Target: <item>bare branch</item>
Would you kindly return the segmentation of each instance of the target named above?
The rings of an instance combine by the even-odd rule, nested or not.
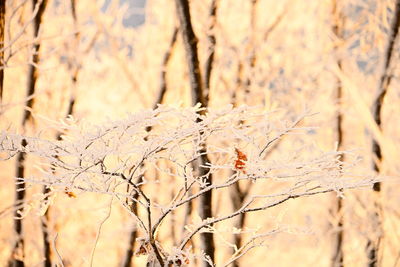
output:
[[[90,257],[90,266],[93,266],[93,261],[95,252],[101,232],[102,228],[104,224],[109,218],[111,214],[112,207],[113,197],[110,197],[110,201],[109,201],[107,213],[106,215],[100,223],[97,230],[96,236],[92,250]]]

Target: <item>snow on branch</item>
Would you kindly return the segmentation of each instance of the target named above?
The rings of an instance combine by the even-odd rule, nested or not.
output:
[[[94,192],[111,195],[118,199],[137,220],[139,226],[143,232],[141,253],[146,253],[161,262],[171,260],[171,254],[166,253],[161,243],[157,241],[157,233],[163,221],[175,211],[209,191],[220,193],[237,183],[245,181],[258,184],[256,188],[248,195],[240,208],[214,218],[209,218],[189,227],[177,247],[172,249],[187,253],[187,244],[198,232],[210,230],[216,223],[231,219],[243,213],[261,211],[277,206],[292,199],[334,191],[340,195],[346,189],[370,186],[375,182],[375,178],[353,175],[351,169],[357,162],[357,157],[352,161],[344,162],[340,161],[341,151],[322,151],[316,146],[305,141],[300,145],[291,145],[290,140],[302,140],[311,128],[300,126],[304,118],[312,114],[305,113],[288,122],[282,112],[266,112],[259,108],[243,106],[236,108],[230,106],[220,109],[208,109],[206,115],[200,115],[199,106],[187,108],[175,108],[159,105],[156,109],[143,111],[126,117],[117,121],[109,121],[100,125],[78,124],[71,119],[54,127],[65,132],[60,140],[43,139],[39,136],[30,137],[4,131],[0,135],[0,155],[2,160],[7,160],[19,153],[30,154],[42,159],[35,163],[41,174],[28,175],[24,182],[44,184],[60,191]],[[157,185],[166,190],[173,188],[174,195],[166,201],[160,201],[151,185]],[[267,156],[276,142],[284,142],[287,138],[288,145],[277,152],[279,156],[271,157]],[[132,214],[125,199],[138,203],[146,215]],[[204,166],[194,164],[201,156],[205,144],[211,163]],[[209,174],[215,177],[211,185],[204,182]],[[188,261],[190,256],[178,254],[180,262]],[[204,168],[206,172],[199,172],[198,168]],[[126,193],[127,183],[131,191]],[[347,158],[352,156],[349,152]]]

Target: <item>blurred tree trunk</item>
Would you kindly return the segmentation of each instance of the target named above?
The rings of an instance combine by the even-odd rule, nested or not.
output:
[[[244,101],[248,100],[251,91],[251,87],[255,82],[253,81],[257,60],[256,50],[257,44],[257,35],[260,35],[257,31],[257,16],[258,0],[251,0],[250,17],[250,22],[249,47],[250,55],[248,58],[247,62],[238,61],[238,66],[236,80],[236,88],[233,92],[232,99],[233,106],[236,107],[241,104],[236,91],[244,89]],[[243,189],[239,183],[237,183],[231,188],[230,195],[234,211],[236,211],[242,207],[245,203],[246,199],[250,192],[254,183],[251,181],[241,184],[246,186]],[[285,7],[282,12],[278,15],[276,17],[269,27],[264,31],[262,42],[267,42],[271,32],[277,27],[282,20],[287,10]],[[246,217],[246,213],[241,213],[236,219],[234,227],[241,230],[245,227]],[[234,242],[236,249],[240,249],[243,245],[243,237],[241,233],[234,234]],[[263,158],[267,158],[270,154],[279,144],[281,139],[277,140],[265,154]],[[244,74],[245,64],[249,72],[246,79],[244,79]],[[239,261],[235,260],[232,264],[233,267],[237,267],[240,266]],[[233,254],[237,251],[234,249]]]
[[[3,50],[5,46],[4,47],[5,35],[5,24],[6,0],[2,0],[1,2],[0,0],[0,104],[2,103],[3,93],[4,70],[5,66],[4,57],[4,52]]]
[[[251,0],[250,27],[249,46],[250,54],[248,58],[248,63],[249,73],[245,82],[245,99],[247,98],[250,92],[252,84],[254,84],[253,80],[252,80],[254,77],[254,73],[256,65],[257,58],[256,53],[256,48],[257,34],[258,36],[256,24],[257,24],[257,8],[258,0]]]
[[[167,83],[167,71],[168,65],[172,55],[172,53],[176,43],[179,30],[179,28],[175,27],[170,41],[168,49],[164,55],[161,67],[160,83],[160,87],[158,95],[154,103],[152,108],[155,109],[157,108],[158,104],[162,104],[164,101],[166,93],[168,88]],[[132,258],[134,253],[135,247],[135,241],[138,236],[137,229],[136,224],[131,230],[129,237],[129,241],[121,267],[128,267],[132,266]],[[138,202],[134,201],[130,205],[132,213],[137,214],[138,210],[137,203]],[[137,198],[138,193],[136,191],[133,198]],[[145,130],[150,133],[151,127],[149,127]],[[136,182],[137,183],[142,182],[142,178]],[[129,193],[129,187],[128,190]]]
[[[128,246],[128,247],[125,253],[124,259],[121,265],[123,267],[128,267],[132,266],[132,258],[134,253],[134,249],[135,243],[137,236],[137,228],[135,224],[131,230],[129,237]],[[131,211],[135,214],[137,214],[138,209],[137,208],[137,202],[135,201],[133,201],[131,205]],[[137,192],[131,197],[135,198],[138,197],[138,193]]]
[[[240,209],[243,205],[246,198],[250,190],[252,183],[248,183],[246,189],[244,190],[241,189],[239,183],[237,183],[239,182],[235,183],[230,192],[231,193],[230,195],[234,211],[236,211]],[[246,213],[241,213],[236,219],[235,224],[235,228],[242,230],[243,229],[245,225]],[[238,233],[234,234],[234,243],[236,247],[233,251],[234,254],[237,250],[235,249],[240,249],[242,246],[242,235],[241,233]],[[233,267],[239,267],[239,263],[236,259],[232,264]]]
[[[236,82],[237,86],[236,90],[234,90],[232,97],[232,102],[234,107],[240,106],[240,102],[237,98],[237,90],[241,90],[244,88],[245,92],[244,94],[245,100],[250,92],[250,88],[252,84],[252,74],[254,70],[256,63],[255,43],[256,41],[255,35],[256,27],[256,11],[258,0],[251,0],[250,23],[250,34],[249,38],[250,54],[248,62],[244,63],[240,62],[238,64],[238,69]],[[235,211],[239,210],[242,206],[252,186],[252,182],[247,183],[246,189],[242,190],[238,181],[230,190],[230,196],[232,203],[234,212]],[[237,229],[243,229],[245,225],[246,215],[245,213],[242,213],[235,219],[234,226]],[[234,233],[234,241],[235,247],[232,252],[235,253],[236,249],[240,249],[242,246],[242,233]],[[243,67],[246,63],[248,64],[249,74],[245,81],[243,81]],[[237,267],[240,266],[239,261],[235,260],[232,264],[233,267]]]
[[[334,222],[333,226],[334,232],[333,252],[331,264],[332,267],[342,267],[344,264],[343,237],[343,213],[342,209],[343,205],[343,199],[340,197],[338,197],[336,191],[333,194],[334,201],[333,199],[332,215]],[[336,103],[338,107],[336,114],[336,133],[337,149],[342,151],[343,143],[343,117],[341,109],[342,101],[343,90],[342,85],[339,79],[337,79],[336,98]],[[332,11],[333,25],[332,30],[337,40],[338,39],[342,39],[344,29],[343,16],[342,16],[338,6],[338,0],[333,0],[332,7]],[[337,58],[337,64],[340,69],[342,69],[342,62],[341,58]],[[338,52],[339,48],[335,46],[334,48],[334,52]],[[343,161],[344,157],[342,154],[339,160]],[[333,41],[337,42],[336,40]]]
[[[166,78],[168,65],[172,55],[172,52],[174,48],[176,43],[179,30],[179,28],[175,27],[170,41],[168,49],[164,55],[163,61],[162,62],[160,82],[160,88],[159,93],[155,102],[153,106],[153,109],[157,108],[157,105],[163,103],[167,90],[167,76]]]
[[[376,123],[382,131],[382,108],[384,100],[391,82],[392,75],[390,67],[393,63],[393,57],[395,46],[395,42],[398,35],[400,24],[400,0],[396,0],[395,4],[394,13],[391,26],[389,30],[388,43],[385,55],[384,56],[384,69],[380,81],[377,95],[372,106],[372,112]],[[379,265],[378,259],[379,261],[380,246],[383,233],[382,224],[382,207],[380,199],[381,183],[378,182],[373,185],[374,210],[371,218],[374,229],[376,229],[377,235],[369,239],[367,243],[368,258],[370,267],[374,267]],[[372,142],[373,164],[372,162],[373,168],[377,173],[381,173],[381,164],[383,159],[382,154],[381,146],[375,138]]]
[[[22,124],[22,128],[25,128],[30,119],[32,119],[31,110],[34,103],[34,96],[38,74],[37,66],[40,60],[39,56],[40,46],[40,42],[38,39],[39,31],[42,21],[42,17],[48,0],[32,0],[32,9],[34,10],[37,5],[39,6],[38,12],[33,21],[33,33],[34,43],[32,49],[33,53],[31,65],[29,65],[27,83],[27,100],[25,106],[26,106],[23,115]],[[16,236],[16,241],[11,254],[11,258],[9,264],[11,266],[24,266],[24,243],[22,219],[19,219],[23,211],[23,204],[21,207],[15,210],[14,228]],[[17,207],[25,200],[25,182],[18,178],[24,178],[24,174],[26,161],[26,154],[22,152],[17,155],[16,176],[18,180],[16,182],[16,191],[15,202]],[[28,144],[24,138],[20,144],[24,147]]]
[[[52,260],[54,252],[52,251],[50,236],[51,230],[50,226],[51,222],[51,215],[50,217],[51,209],[50,205],[42,218],[41,224],[43,236],[44,252],[44,266],[49,267],[53,266]],[[70,98],[68,102],[67,111],[66,117],[73,115],[75,104],[75,93],[74,93],[78,79],[79,72],[80,68],[80,64],[76,62],[76,59],[69,59],[73,61],[70,64],[72,87]],[[76,4],[75,0],[71,0],[70,3],[71,13],[73,21],[75,33],[74,38],[74,45],[73,47],[77,52],[80,39],[80,33],[77,31],[78,27],[78,23],[76,11]],[[47,186],[43,186],[43,192],[46,196],[46,201],[51,191],[50,187]],[[62,132],[58,132],[56,135],[56,140],[61,140]]]
[[[190,82],[192,94],[192,105],[199,103],[205,108],[208,106],[208,100],[202,81],[198,53],[197,47],[198,43],[198,40],[193,30],[191,19],[190,9],[188,0],[175,0],[177,13],[179,18],[181,31],[186,54],[187,61],[189,72]],[[212,176],[208,169],[202,166],[207,166],[210,162],[207,154],[207,150],[205,144],[199,149],[200,157],[198,163],[198,177],[204,177],[205,184],[209,185],[212,184]],[[199,205],[199,215],[203,220],[212,217],[212,190],[210,190],[199,197],[200,204]],[[208,257],[214,262],[214,258],[215,248],[213,234],[211,233],[200,233],[201,248]],[[202,115],[205,115],[205,110],[198,112]],[[203,262],[203,266],[208,266],[208,262]]]
[[[212,0],[210,7],[209,14],[209,22],[207,35],[208,45],[208,56],[206,60],[204,70],[205,68],[204,75],[204,81],[205,99],[208,104],[210,89],[210,83],[212,71],[214,60],[216,42],[215,33],[215,26],[217,17],[218,1],[216,0]]]

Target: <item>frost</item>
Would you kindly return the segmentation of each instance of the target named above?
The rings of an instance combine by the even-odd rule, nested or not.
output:
[[[218,109],[209,109],[205,115],[199,115],[200,106],[180,109],[160,105],[154,110],[146,110],[116,121],[108,121],[102,125],[78,124],[72,117],[54,126],[63,130],[62,140],[51,140],[35,136],[24,136],[4,131],[0,135],[0,159],[7,160],[22,152],[42,159],[35,164],[39,171],[35,176],[23,179],[28,184],[42,184],[53,188],[52,192],[62,191],[69,196],[78,197],[76,192],[94,192],[111,195],[138,221],[138,226],[145,237],[137,253],[148,255],[153,261],[159,256],[168,262],[183,264],[192,261],[196,256],[208,261],[207,255],[193,255],[187,249],[188,242],[197,234],[203,232],[216,232],[215,223],[235,218],[243,213],[265,210],[296,198],[335,191],[341,197],[345,189],[370,186],[378,180],[374,178],[352,174],[351,170],[358,159],[352,153],[341,151],[322,151],[314,144],[305,144],[301,138],[311,127],[298,127],[299,122],[310,115],[306,112],[288,122],[283,112],[265,112],[260,108],[243,106],[236,108],[229,106]],[[195,201],[202,195],[210,191],[218,193],[239,183],[257,184],[245,197],[237,210],[224,214],[218,214],[204,220],[200,219],[184,226],[185,235],[179,243],[168,251],[154,237],[165,219],[188,203]],[[22,217],[34,206],[38,207],[39,214],[43,214],[52,200],[51,196],[39,195],[28,205]],[[172,194],[169,199],[159,199],[159,192],[153,190],[155,185]],[[131,211],[131,203],[136,203],[144,212],[137,214]],[[197,160],[206,154],[211,164],[200,165]],[[270,151],[278,150],[277,143],[285,147],[274,157]],[[339,157],[345,153],[348,159],[347,163],[340,162]],[[238,256],[247,248],[237,248]],[[206,182],[211,175],[213,179],[211,184]],[[233,229],[234,233],[239,233],[242,229]],[[263,235],[253,236],[255,241]],[[27,145],[21,145],[24,139]]]

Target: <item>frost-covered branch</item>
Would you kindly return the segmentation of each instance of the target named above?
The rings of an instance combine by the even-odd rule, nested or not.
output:
[[[244,213],[267,210],[293,199],[335,191],[341,196],[343,190],[370,186],[377,180],[353,174],[351,169],[357,162],[357,157],[348,152],[322,151],[312,143],[305,142],[305,136],[310,127],[299,127],[300,122],[310,114],[304,113],[291,121],[285,120],[286,114],[279,112],[266,112],[261,109],[246,106],[235,108],[230,106],[200,114],[198,107],[179,109],[160,105],[156,110],[146,110],[117,121],[109,121],[101,125],[78,124],[71,118],[54,127],[65,132],[59,140],[49,140],[36,136],[30,137],[3,131],[0,135],[0,157],[5,161],[22,152],[42,159],[35,164],[39,172],[22,179],[29,184],[44,184],[56,189],[52,192],[71,190],[113,195],[138,222],[141,245],[139,254],[145,254],[159,262],[169,262],[174,249],[187,253],[180,256],[180,262],[189,261],[188,243],[193,241],[195,234],[217,228],[217,223],[231,219]],[[208,192],[215,194],[226,194],[227,190],[243,181],[258,185],[251,188],[241,206],[232,212],[215,216],[196,223],[188,221],[178,247],[167,250],[157,234],[164,226],[163,221],[177,211],[192,203]],[[205,152],[211,163],[200,167],[206,170],[201,175],[191,163],[204,156]],[[153,184],[159,184],[158,188],[175,191],[168,200],[159,200]],[[279,139],[280,144],[274,155],[265,159],[264,152]],[[132,211],[127,204],[126,199],[136,203],[143,212]],[[205,182],[210,174],[216,177],[211,184]],[[344,152],[349,159],[346,163],[339,160]],[[211,260],[205,255],[201,254],[201,260]],[[206,145],[206,152],[200,149]],[[127,184],[130,189],[126,192]],[[23,139],[26,144],[21,145]]]

